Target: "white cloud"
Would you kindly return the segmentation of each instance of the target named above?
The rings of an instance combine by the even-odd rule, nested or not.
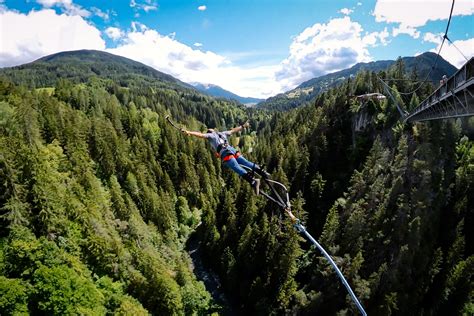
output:
[[[443,20],[448,20],[452,2],[445,0],[416,1],[410,0],[377,0],[373,14],[375,17],[377,22],[398,23],[410,27],[419,27],[425,25],[428,21]],[[458,0],[455,4],[453,12],[453,16],[460,15],[470,15],[474,13],[474,6],[472,0]]]
[[[202,5],[198,7],[198,10],[200,11],[204,11],[208,8],[204,5]]]
[[[201,43],[197,42],[193,44],[195,47],[201,47],[204,45]]]
[[[388,36],[389,38],[389,33],[387,29],[388,28],[384,28],[384,30],[380,32],[378,32],[378,36],[380,41],[383,46],[386,46],[389,42],[387,40]]]
[[[393,29],[392,27],[392,36],[396,37],[397,36],[400,34],[406,34],[414,38],[414,39],[418,39],[420,36],[420,32],[415,28],[404,24],[400,24],[398,28],[394,27]]]
[[[441,51],[441,56],[453,65],[459,68],[466,63],[466,60],[456,48],[447,41],[445,41],[444,45]],[[469,59],[474,56],[474,38],[471,38],[467,40],[459,40],[453,42],[464,55]],[[435,49],[430,50],[436,53],[440,50],[439,49],[441,42],[441,40]]]
[[[345,15],[349,15],[354,11],[348,8],[344,8],[339,11],[339,12]]]
[[[385,46],[389,43],[387,40],[388,36],[389,38],[389,33],[387,29],[387,27],[385,27],[383,31],[379,32],[374,32],[366,34],[362,39],[364,44],[368,46],[377,46],[378,42],[384,46]]]
[[[199,50],[195,50],[188,46],[176,40],[171,36],[166,36],[162,35],[155,30],[149,29],[142,24],[134,23],[130,32],[126,33],[122,44],[116,48],[108,50],[109,52],[136,59],[154,67],[159,70],[170,74],[186,81],[197,81],[202,82],[202,80],[195,80],[195,72],[213,70],[228,63],[224,57],[208,51],[204,52]]]
[[[385,41],[389,33],[385,30],[376,34],[369,34],[368,37],[362,37],[362,27],[358,22],[351,21],[350,17],[346,16],[344,17],[330,20],[327,24],[316,24],[307,28],[301,33],[294,38],[290,48],[290,55],[282,62],[279,70],[276,74],[276,78],[282,85],[285,90],[290,89],[307,80],[332,72],[347,68],[358,62],[362,62],[372,60],[366,47],[369,45],[375,46],[378,38],[381,42]]]
[[[105,34],[110,38],[115,41],[119,39],[124,35],[123,30],[122,32],[119,28],[113,27],[109,27],[105,30]]]
[[[131,24],[132,32],[137,32],[141,31],[142,32],[148,30],[148,27],[140,22],[132,21]],[[170,36],[173,37],[175,36],[175,33],[171,33]]]
[[[357,2],[357,6],[361,6],[363,4],[361,2]]]
[[[194,71],[203,71],[217,68],[225,64],[227,59],[210,51],[204,52],[199,50],[195,50],[188,46],[176,40],[171,36],[162,35],[155,30],[150,29],[143,25],[133,21],[132,30],[126,33],[122,44],[116,48],[107,50],[110,52],[140,60],[164,72],[177,76],[186,81],[200,81],[198,80],[191,80]]]
[[[105,12],[96,7],[95,7],[90,8],[90,9],[94,15],[98,16],[99,17],[106,21],[108,21],[110,19],[110,15],[109,11]]]
[[[96,49],[101,50],[105,49],[105,43],[101,36],[100,31],[85,20],[80,16],[69,16],[65,14],[58,15],[53,9],[45,9],[38,11],[32,11],[27,14],[6,10],[0,12],[0,23],[2,29],[12,29],[16,32],[1,32],[0,67],[17,65],[32,61],[42,56],[62,51],[82,49]]]
[[[72,0],[37,0],[37,3],[41,4],[43,7],[47,8],[58,7],[62,9],[66,14],[71,15],[78,15],[84,17],[89,17],[91,14],[91,12],[87,10],[82,8],[81,6],[74,4]]]
[[[443,35],[445,34],[441,33],[435,34],[430,32],[426,32],[423,37],[423,41],[426,42],[434,43],[439,45],[442,41]]]
[[[130,3],[130,7],[134,8],[136,10],[142,10],[146,12],[147,12],[159,9],[157,3],[153,0],[145,0],[145,2],[143,3],[139,3],[135,0],[131,0]],[[137,14],[136,12],[135,17]]]
[[[146,12],[153,11],[151,10],[156,10],[159,8],[155,5],[143,5],[142,9]]]
[[[70,3],[73,1],[67,0],[37,0],[37,4],[38,3],[46,7],[51,7],[56,5],[60,5],[66,3]]]

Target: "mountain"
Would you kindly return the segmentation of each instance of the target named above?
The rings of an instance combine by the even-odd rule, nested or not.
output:
[[[242,104],[251,105],[256,104],[264,100],[256,98],[248,97],[242,97],[229,91],[224,89],[219,86],[211,84],[191,83],[191,85],[200,91],[211,96],[223,98],[231,100],[236,100]]]
[[[270,109],[283,110],[294,108],[299,106],[306,102],[311,100],[318,95],[332,87],[337,86],[348,78],[352,78],[359,72],[363,70],[377,72],[386,70],[397,62],[394,60],[384,60],[366,63],[358,63],[350,68],[314,78],[304,82],[294,89],[270,98],[258,104],[257,107]],[[431,52],[427,52],[415,57],[404,57],[400,59],[404,62],[406,73],[417,72],[419,78],[425,78],[434,64],[436,59],[436,54]],[[428,80],[435,82],[439,81],[443,75],[450,76],[456,72],[456,68],[440,56],[437,61],[437,66],[429,75]]]
[[[74,83],[80,83],[87,82],[91,76],[95,76],[106,78],[119,82],[128,80],[133,76],[137,76],[146,81],[159,81],[174,86],[179,86],[193,89],[191,86],[169,75],[131,59],[101,51],[93,50],[79,50],[62,52],[46,56],[30,63],[14,67],[0,69],[0,73],[8,77],[14,82],[18,84],[23,84],[31,87],[46,86],[51,86],[55,84],[59,78],[67,79]]]
[[[70,102],[76,102],[75,96],[84,93],[85,86],[105,87],[108,93],[114,93],[124,104],[128,105],[132,98],[132,94],[144,96],[135,101],[135,105],[139,104],[168,111],[178,120],[187,120],[191,117],[203,123],[207,126],[222,128],[222,116],[231,120],[224,120],[230,126],[234,126],[245,119],[244,106],[223,99],[218,101],[213,97],[202,93],[190,85],[179,80],[170,75],[163,73],[141,63],[127,58],[101,51],[91,50],[79,50],[62,52],[43,57],[33,62],[18,66],[0,69],[0,80],[3,76],[10,82],[30,88],[53,88],[54,93],[58,95],[62,91],[70,95]],[[83,94],[81,104],[87,104],[87,97]],[[178,112],[177,104],[180,104]]]

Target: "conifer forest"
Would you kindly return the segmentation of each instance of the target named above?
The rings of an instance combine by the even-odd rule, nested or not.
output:
[[[467,118],[405,124],[400,121],[396,103],[411,111],[437,87],[428,83],[411,95],[402,94],[414,88],[409,79],[419,75],[406,69],[401,59],[383,71],[364,70],[292,109],[245,107],[238,103],[205,95],[177,80],[104,55],[92,64],[72,55],[59,63],[41,62],[0,70],[0,315],[359,315],[356,307],[325,258],[293,228],[291,220],[273,203],[253,193],[251,186],[221,164],[205,140],[187,136],[167,123],[166,115],[186,129],[205,132],[208,127],[227,130],[249,120],[251,126],[230,139],[249,159],[264,165],[273,178],[288,187],[294,213],[334,258],[369,315],[474,315],[474,233],[474,118]],[[189,245],[194,244],[203,268],[219,280],[219,291],[226,299],[219,299],[198,275]],[[394,98],[362,102],[352,96],[385,91],[378,78],[389,81]]]

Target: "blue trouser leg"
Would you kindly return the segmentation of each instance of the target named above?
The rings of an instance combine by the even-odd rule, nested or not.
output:
[[[231,169],[235,172],[240,176],[242,176],[246,174],[248,172],[243,168],[241,167],[235,158],[232,158],[224,162],[224,167],[225,166]],[[240,160],[240,157],[239,158]]]
[[[254,163],[249,161],[241,155],[236,159],[238,164],[242,165],[251,169],[255,169],[256,170],[260,168],[257,164]]]

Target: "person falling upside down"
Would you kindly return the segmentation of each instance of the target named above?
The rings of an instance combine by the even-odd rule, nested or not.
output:
[[[207,139],[218,157],[220,157],[224,165],[232,170],[248,182],[249,182],[257,195],[259,195],[260,180],[256,178],[244,168],[242,166],[247,167],[263,177],[268,178],[271,176],[258,165],[245,159],[242,154],[228,143],[228,137],[234,133],[239,132],[244,128],[249,127],[249,123],[247,121],[245,124],[231,129],[231,130],[220,132],[215,129],[208,129],[207,133],[203,133],[194,131],[188,131],[182,128],[182,132],[188,135]]]

